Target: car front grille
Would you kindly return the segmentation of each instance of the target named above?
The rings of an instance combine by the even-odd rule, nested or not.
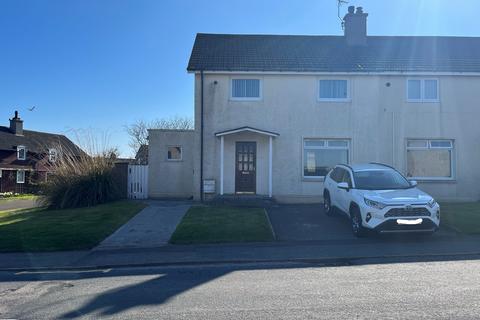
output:
[[[412,217],[429,216],[431,215],[427,208],[421,207],[413,207],[409,209],[405,208],[393,208],[388,211],[384,216],[387,218],[388,217]]]

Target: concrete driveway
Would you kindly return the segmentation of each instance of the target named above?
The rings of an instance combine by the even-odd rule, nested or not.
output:
[[[442,228],[432,236],[415,234],[380,235],[373,234],[366,238],[358,239],[352,235],[349,219],[339,213],[329,216],[325,215],[321,204],[311,204],[309,205],[281,205],[273,206],[267,209],[268,214],[277,240],[282,241],[331,241],[336,243],[341,242],[348,242],[352,241],[361,242],[378,241],[378,237],[387,240],[396,239],[407,240],[419,240],[426,241],[449,237],[457,237],[456,233],[446,228]]]

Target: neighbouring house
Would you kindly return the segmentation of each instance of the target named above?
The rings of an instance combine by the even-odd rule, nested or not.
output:
[[[254,194],[288,202],[321,201],[324,175],[337,163],[380,162],[396,167],[408,177],[417,180],[421,188],[442,200],[480,200],[480,169],[480,129],[478,125],[480,117],[480,37],[404,36],[367,36],[367,14],[360,8],[350,7],[344,18],[344,36],[197,34],[187,69],[195,77],[195,131],[181,131],[149,130],[149,188],[151,197],[191,195],[196,199],[212,196]]]
[[[0,192],[28,193],[37,191],[38,184],[44,181],[48,178],[48,174],[53,173],[53,168],[52,164],[57,161],[65,151],[71,152],[72,154],[80,156],[83,151],[64,135],[33,131],[23,129],[23,122],[20,118],[16,110],[15,115],[10,121],[10,127],[0,126]]]
[[[139,165],[147,165],[148,163],[148,145],[145,144],[140,146],[135,156],[135,163]]]

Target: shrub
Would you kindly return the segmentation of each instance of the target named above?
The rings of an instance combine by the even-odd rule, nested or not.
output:
[[[49,174],[46,182],[42,184],[41,189],[44,196],[43,200],[46,205],[52,208],[58,209],[80,207],[91,206],[119,199],[120,195],[113,173],[115,154],[111,151],[102,153],[91,156],[82,152],[80,154],[62,150],[58,159],[51,166],[52,174]]]

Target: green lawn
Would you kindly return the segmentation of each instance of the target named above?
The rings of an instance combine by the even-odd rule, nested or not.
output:
[[[470,234],[480,234],[480,202],[470,202],[466,203],[441,203],[441,223],[446,225],[459,232]]]
[[[170,242],[174,244],[190,244],[209,243],[232,242],[243,242],[274,241],[273,234],[264,209],[258,208],[216,207],[218,206],[197,206],[191,207],[171,237]]]
[[[0,252],[17,251],[45,251],[87,249],[92,248],[140,211],[146,206],[140,202],[122,201],[84,208],[59,210],[47,210],[43,208],[4,211],[0,211]]]

